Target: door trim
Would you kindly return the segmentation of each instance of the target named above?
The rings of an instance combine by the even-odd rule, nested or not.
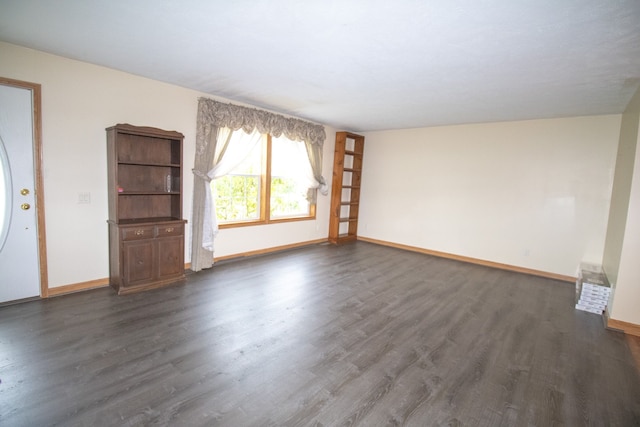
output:
[[[41,84],[0,77],[0,85],[16,87],[30,90],[32,94],[33,120],[33,132],[34,138],[33,142],[34,164],[34,188],[36,204],[36,212],[39,266],[40,274],[40,298],[46,298],[49,296],[46,248],[45,216],[44,209],[44,192],[42,168],[42,130],[41,95]]]

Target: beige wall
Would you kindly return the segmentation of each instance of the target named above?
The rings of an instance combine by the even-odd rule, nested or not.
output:
[[[574,276],[581,261],[601,263],[606,229],[620,121],[620,115],[601,116],[438,127],[366,133],[359,235],[376,239],[469,257],[565,275]]]
[[[125,73],[0,42],[0,76],[42,84],[43,148],[43,167],[46,214],[47,250],[50,288],[100,279],[108,277],[107,200],[106,144],[105,128],[118,123],[127,123],[180,131],[185,135],[184,158],[184,218],[190,219],[193,181],[190,171],[193,165],[197,102],[198,97],[206,95],[194,91]],[[277,225],[250,227],[240,230],[220,230],[215,256],[221,256],[324,238],[328,235],[328,197],[319,197],[317,220]],[[327,142],[325,149],[324,175],[330,179],[335,131],[327,128]],[[82,192],[91,194],[91,204],[78,204],[78,196]],[[187,261],[189,258],[189,235],[186,239]]]
[[[640,254],[640,152],[637,148],[640,138],[640,90],[638,90],[623,116],[619,143],[612,200],[604,256],[603,266],[613,288],[613,294],[610,302],[609,313],[611,318],[640,325]]]

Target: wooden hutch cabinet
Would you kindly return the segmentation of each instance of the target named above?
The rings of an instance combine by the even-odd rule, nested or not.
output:
[[[109,220],[110,284],[120,295],[160,287],[184,279],[184,234],[186,221],[182,219],[182,146],[184,137],[181,133],[148,127],[139,127],[126,124],[119,124],[107,129]]]

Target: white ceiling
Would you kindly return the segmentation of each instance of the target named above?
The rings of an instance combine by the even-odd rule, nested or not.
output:
[[[364,131],[468,123],[615,113],[622,112],[640,83],[640,0],[232,0],[0,0],[0,40],[124,71],[347,130]]]

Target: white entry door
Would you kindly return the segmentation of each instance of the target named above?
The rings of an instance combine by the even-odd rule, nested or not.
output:
[[[40,278],[38,254],[38,240],[34,185],[34,148],[33,105],[32,90],[0,84],[0,303],[40,296]]]

